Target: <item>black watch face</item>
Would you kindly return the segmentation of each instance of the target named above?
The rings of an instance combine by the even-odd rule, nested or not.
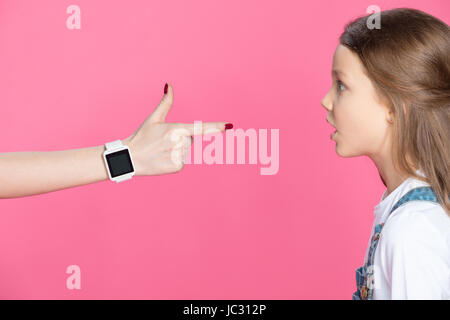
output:
[[[125,149],[120,151],[106,155],[106,159],[109,167],[111,176],[113,178],[125,174],[135,171],[134,170],[128,150]]]

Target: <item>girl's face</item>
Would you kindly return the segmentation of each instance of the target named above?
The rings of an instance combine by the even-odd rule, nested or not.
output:
[[[322,106],[328,110],[327,121],[337,129],[332,138],[336,143],[336,153],[343,157],[349,157],[363,155],[373,156],[383,152],[390,142],[390,131],[389,120],[390,114],[387,107],[380,102],[371,81],[363,72],[364,68],[357,54],[339,43],[336,49],[333,59],[332,78],[332,87],[321,102]]]

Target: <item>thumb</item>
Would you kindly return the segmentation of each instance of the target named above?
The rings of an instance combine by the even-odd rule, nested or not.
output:
[[[149,121],[153,123],[158,122],[164,122],[166,117],[172,106],[173,102],[173,89],[171,85],[167,83],[166,82],[164,89],[164,94],[159,104],[152,113],[149,118]]]

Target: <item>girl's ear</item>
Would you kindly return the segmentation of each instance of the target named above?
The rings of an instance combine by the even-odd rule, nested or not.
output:
[[[389,123],[393,123],[394,115],[392,111],[393,110],[389,110],[387,116],[387,120]],[[404,103],[402,104],[405,118],[406,118],[406,104]]]
[[[389,123],[393,123],[393,113],[390,109],[387,114],[387,120]]]

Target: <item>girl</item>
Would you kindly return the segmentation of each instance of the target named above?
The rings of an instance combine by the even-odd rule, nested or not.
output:
[[[369,29],[367,22],[369,15],[358,18],[348,24],[341,36],[333,58],[332,87],[320,103],[328,110],[327,121],[337,130],[331,135],[337,154],[343,157],[366,155],[374,162],[387,189],[374,209],[374,220],[372,233],[364,259],[364,265],[356,270],[356,290],[352,299],[450,299],[450,171],[450,30],[447,24],[428,14],[414,9],[401,8],[381,12],[381,29]]]

